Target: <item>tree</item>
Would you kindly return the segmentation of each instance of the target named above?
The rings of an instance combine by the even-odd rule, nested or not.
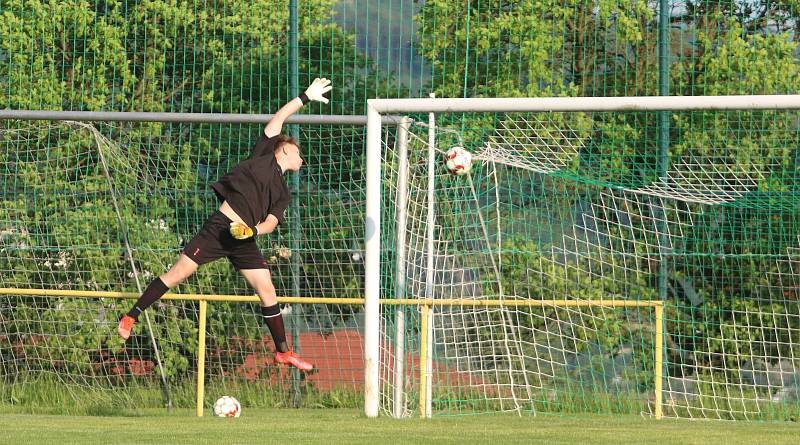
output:
[[[144,285],[173,262],[181,241],[187,241],[217,204],[207,186],[248,155],[263,126],[148,123],[103,123],[92,126],[8,121],[2,123],[0,163],[6,170],[0,199],[0,229],[9,249],[0,255],[1,269],[15,272],[1,281],[6,286],[125,291],[137,291],[129,256],[131,250]],[[0,107],[14,109],[259,113],[273,112],[290,98],[288,60],[288,1],[248,0],[197,2],[172,0],[114,1],[89,0],[41,1],[0,0]],[[304,2],[299,11],[300,89],[317,76],[333,78],[335,85],[326,113],[362,114],[368,96],[387,96],[402,90],[355,47],[354,37],[330,21],[334,0]],[[340,238],[357,239],[351,196],[339,196],[341,187],[357,187],[362,177],[363,129],[332,127],[304,131],[303,145],[320,164],[318,173],[303,178],[300,195],[324,194],[331,206],[305,206],[303,231],[331,236],[304,240],[304,248],[312,252],[324,250]],[[195,303],[187,302],[156,312],[155,316],[172,322],[155,324],[158,338],[179,339],[163,343],[165,359],[175,377],[188,368],[195,350]],[[243,289],[241,278],[224,262],[206,267],[180,289],[185,292],[237,293]],[[27,326],[23,331],[48,333],[57,326],[45,320],[71,317],[54,302],[32,308],[18,303],[13,310],[33,310],[39,317],[11,316],[7,319],[40,320],[40,327]],[[311,260],[305,276],[330,290],[351,286],[357,272],[349,270],[351,277],[335,277]],[[211,311],[211,325],[245,326],[244,319],[253,315],[240,311]],[[120,347],[112,331],[95,331],[86,344]],[[93,315],[96,301],[82,300],[71,310]],[[289,280],[278,280],[280,294],[288,294]],[[304,112],[320,112],[324,109],[311,104]],[[334,226],[348,233],[328,234]]]

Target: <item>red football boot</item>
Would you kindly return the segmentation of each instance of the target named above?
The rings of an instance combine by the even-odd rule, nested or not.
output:
[[[127,314],[123,316],[118,325],[118,332],[121,337],[126,340],[130,337],[131,331],[133,327],[137,320]]]
[[[309,371],[313,369],[313,365],[297,356],[294,352],[290,351],[285,352],[275,352],[275,362],[282,364],[288,364],[293,366],[303,371]]]

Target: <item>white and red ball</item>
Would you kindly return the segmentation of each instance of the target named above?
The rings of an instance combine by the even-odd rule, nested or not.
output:
[[[233,397],[229,396],[223,396],[218,399],[215,403],[213,409],[214,415],[218,417],[239,417],[241,413],[241,406],[238,400]]]
[[[462,147],[458,146],[453,146],[445,153],[445,161],[448,171],[453,174],[458,176],[466,174],[470,172],[472,165],[472,157],[471,153]]]

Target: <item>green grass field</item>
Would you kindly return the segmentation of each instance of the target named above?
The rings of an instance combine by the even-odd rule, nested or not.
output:
[[[521,418],[509,415],[447,417],[428,420],[413,419],[397,420],[388,418],[366,419],[360,410],[328,409],[248,409],[239,419],[196,418],[190,410],[178,410],[169,415],[149,411],[135,416],[74,416],[21,414],[7,410],[0,410],[0,443],[16,444],[148,444],[231,444],[262,443],[343,445],[348,444],[419,443],[453,444],[476,443],[619,444],[623,443],[714,444],[796,444],[800,439],[800,425],[792,423],[767,423],[667,420],[658,421],[632,416],[529,417]]]

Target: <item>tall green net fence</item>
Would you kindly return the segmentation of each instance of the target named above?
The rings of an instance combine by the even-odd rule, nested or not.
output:
[[[208,185],[250,154],[252,143],[263,129],[262,125],[47,121],[8,121],[0,127],[0,173],[3,193],[0,197],[0,288],[8,289],[0,298],[0,393],[5,404],[69,411],[142,408],[164,406],[190,407],[194,404],[198,371],[199,301],[160,300],[143,317],[129,340],[123,341],[116,333],[117,321],[133,302],[89,294],[68,297],[64,292],[79,291],[141,293],[148,284],[174,264],[182,247],[195,235],[219,204]],[[317,365],[318,371],[301,377],[273,362],[270,333],[262,328],[257,300],[251,302],[213,302],[208,305],[205,360],[206,394],[211,402],[228,390],[248,406],[359,406],[363,398],[362,320],[357,305],[290,305],[285,308],[288,334],[295,349]],[[358,298],[363,296],[362,223],[364,186],[362,165],[363,125],[317,125],[300,129],[306,163],[293,191],[295,202],[284,225],[259,241],[279,296]],[[197,273],[171,291],[182,294],[254,296],[244,279],[224,259],[201,267]],[[207,143],[211,137],[228,141],[221,147]]]
[[[318,75],[334,80],[330,104],[306,106],[304,113],[363,115],[367,98],[416,96],[461,97],[792,94],[800,83],[797,59],[798,9],[792,2],[596,1],[319,0],[297,2],[297,45],[293,49],[292,1],[40,1],[0,0],[0,109],[236,113],[272,113]],[[472,252],[487,296],[551,297],[660,299],[667,305],[665,389],[674,416],[717,418],[782,418],[797,408],[798,256],[798,119],[794,112],[702,113],[626,113],[537,116],[459,115],[442,123],[437,151],[459,143],[480,155],[471,188],[444,174],[437,183],[441,215],[468,215],[469,234],[453,219],[438,223],[473,242],[459,245],[458,252]],[[216,207],[205,187],[246,155],[259,126],[179,124],[30,122],[5,119],[0,127],[0,287],[129,291],[170,265],[178,248]],[[482,363],[466,369],[459,348],[435,349],[453,383],[438,382],[434,413],[488,412],[496,409],[523,412],[650,412],[652,310],[595,308],[483,313],[470,317],[493,328],[524,317],[515,369],[488,343],[467,355]],[[165,380],[177,404],[193,401],[190,388],[180,400],[178,387],[192,380],[197,303],[165,300],[153,325],[161,334],[162,372],[145,337],[124,348],[109,332],[128,303],[4,295],[0,297],[0,370],[6,403],[43,404],[82,400],[81,390],[100,405],[141,399],[141,406],[163,404],[159,381]],[[281,295],[362,296],[363,128],[325,126],[297,129],[310,159],[299,180],[294,222],[262,246],[265,253],[288,246],[302,263],[278,262],[274,275]],[[210,309],[213,354],[209,378],[242,388],[260,387],[248,403],[306,403],[331,406],[360,405],[360,307],[309,306],[293,314],[299,335],[308,330],[340,345],[326,347],[347,360],[322,364],[340,374],[304,380],[280,373],[264,360],[268,351],[251,309],[233,304]],[[200,293],[250,293],[222,261],[207,268],[181,290]],[[448,373],[451,367],[476,371],[475,385],[504,384],[503,390],[459,389],[470,374]],[[424,156],[425,129],[419,127],[411,147],[415,156]],[[439,334],[446,344],[462,344],[466,334]],[[57,396],[46,392],[53,382],[66,384]],[[149,388],[120,398],[125,387]],[[538,368],[540,377],[525,377],[523,369]],[[488,376],[490,366],[512,370]],[[410,332],[408,351],[419,353]],[[612,361],[625,372],[617,381]],[[387,261],[387,278],[397,269]],[[492,264],[490,251],[503,257]]]

